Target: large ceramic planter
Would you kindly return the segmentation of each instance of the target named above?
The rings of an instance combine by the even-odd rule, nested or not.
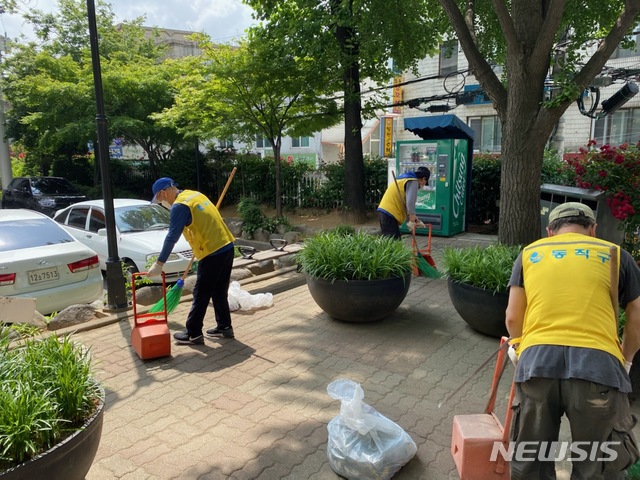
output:
[[[104,400],[104,390],[101,390],[101,399],[97,410],[91,418],[75,433],[50,449],[34,458],[11,469],[0,472],[0,480],[46,479],[51,480],[84,480],[93,462],[100,442],[103,422]]]
[[[337,280],[333,282],[327,280],[316,278],[306,275],[307,283],[311,296],[321,309],[334,319],[350,322],[367,322],[379,320],[393,313],[400,305],[406,296],[410,285],[411,277],[410,273],[403,277],[374,280],[361,280],[345,281]]]
[[[499,292],[495,294],[491,291],[470,285],[453,281],[454,280],[448,279],[448,290],[453,306],[462,319],[472,328],[484,334],[495,337],[509,336],[505,325],[505,313],[508,301],[508,294],[505,292]]]

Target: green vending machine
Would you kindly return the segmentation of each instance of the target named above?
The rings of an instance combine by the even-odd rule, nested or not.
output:
[[[396,145],[396,175],[415,170],[421,166],[427,167],[431,173],[429,181],[425,188],[418,191],[418,199],[416,205],[416,215],[423,223],[432,225],[432,234],[447,237],[464,232],[466,228],[466,214],[471,182],[471,168],[473,132],[466,124],[453,115],[442,116],[405,118],[405,127],[424,140],[398,141]],[[417,234],[428,234],[428,229],[416,229]],[[400,230],[408,234],[409,230],[404,223]]]

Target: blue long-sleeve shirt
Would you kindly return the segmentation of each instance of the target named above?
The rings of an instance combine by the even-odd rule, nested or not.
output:
[[[183,232],[185,227],[191,224],[192,218],[189,207],[183,204],[175,203],[170,210],[170,224],[168,232],[165,238],[162,250],[159,255],[157,260],[163,263],[165,263]]]

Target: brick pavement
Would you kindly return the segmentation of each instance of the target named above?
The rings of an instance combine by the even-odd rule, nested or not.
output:
[[[340,404],[326,394],[326,386],[336,378],[349,378],[363,385],[366,402],[406,430],[419,447],[416,456],[393,478],[402,479],[445,479],[458,478],[450,452],[452,418],[454,414],[482,413],[487,400],[492,374],[491,366],[479,374],[455,397],[438,409],[438,404],[464,381],[498,346],[498,340],[479,334],[468,327],[452,308],[444,279],[413,278],[407,299],[393,315],[378,322],[363,324],[336,322],[325,315],[311,298],[305,284],[274,295],[274,307],[246,313],[232,313],[236,339],[206,340],[205,346],[172,346],[172,357],[142,362],[130,346],[131,318],[75,334],[78,340],[91,347],[101,381],[107,392],[102,440],[87,480],[133,479],[339,479],[329,466],[326,451],[328,421],[339,413]],[[451,239],[434,239],[434,256],[438,262],[443,245],[479,241],[475,237],[462,235]],[[182,328],[190,303],[184,301],[170,317],[171,333]],[[503,417],[512,367],[508,368],[498,396],[498,414]],[[213,325],[211,308],[205,321],[205,328]]]

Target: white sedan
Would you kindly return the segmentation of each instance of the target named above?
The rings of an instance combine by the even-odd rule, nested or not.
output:
[[[36,310],[46,316],[74,304],[90,303],[103,297],[103,281],[96,252],[77,241],[56,223],[44,214],[26,209],[0,210],[0,297],[27,297],[36,299]]]
[[[131,199],[113,199],[118,255],[131,273],[148,271],[149,262],[159,255],[168,230],[171,214],[163,207],[143,200]],[[98,253],[102,270],[106,271],[106,261],[108,257],[108,250],[104,204],[103,200],[91,200],[77,203],[57,212],[52,218],[78,240]],[[193,255],[191,248],[185,238],[181,235],[164,267],[166,281],[175,282],[187,268]]]

